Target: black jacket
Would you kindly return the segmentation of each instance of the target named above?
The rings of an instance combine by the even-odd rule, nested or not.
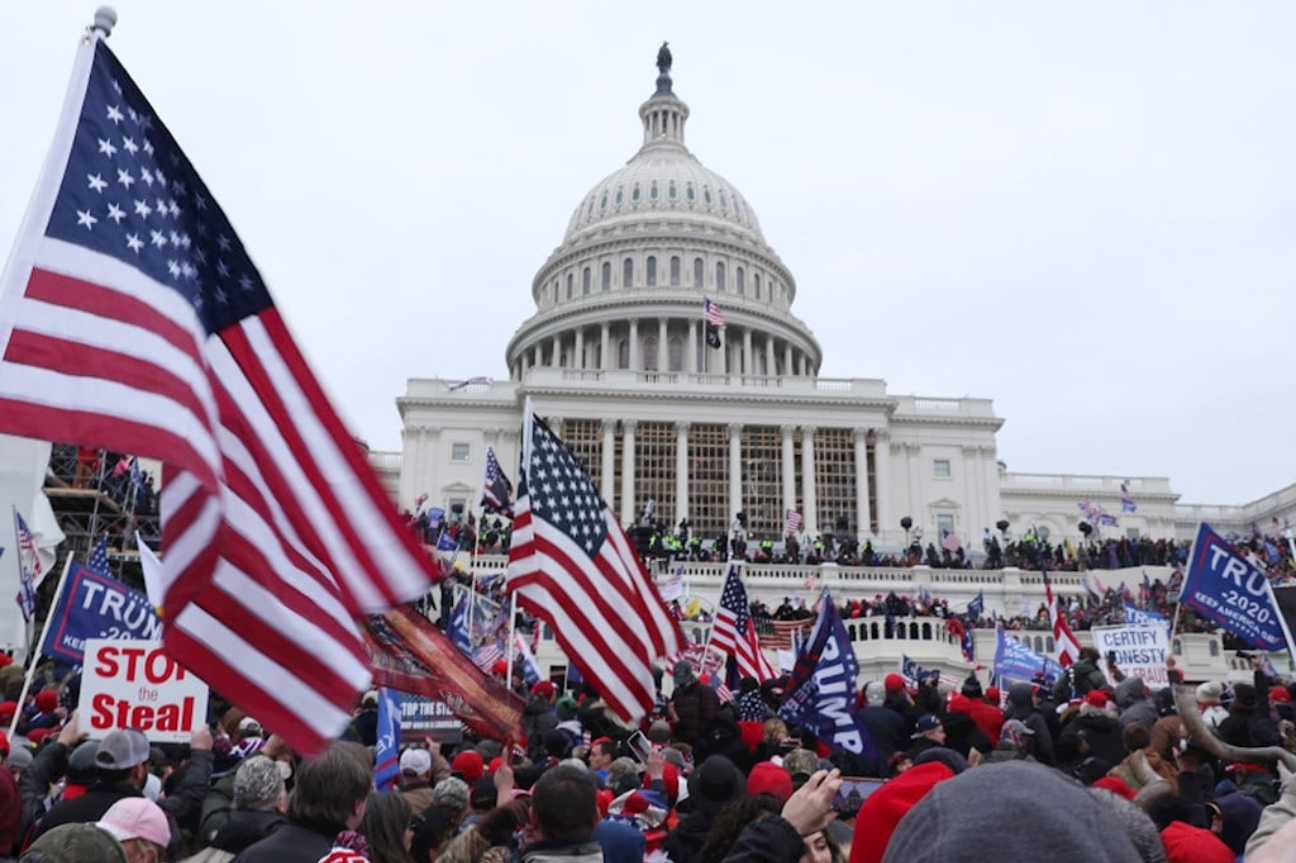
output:
[[[249,846],[235,857],[232,863],[318,863],[331,849],[337,836],[346,826],[339,824],[308,824],[289,822],[271,833],[265,838]]]
[[[287,820],[279,813],[274,811],[232,810],[210,844],[221,850],[238,854],[288,824]]]
[[[791,824],[780,816],[770,816],[748,824],[742,831],[722,863],[797,863],[806,849],[802,838]]]

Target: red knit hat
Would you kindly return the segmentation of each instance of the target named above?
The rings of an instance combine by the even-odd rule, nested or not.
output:
[[[880,863],[893,833],[900,822],[927,794],[935,785],[956,775],[951,768],[940,762],[929,762],[909,769],[899,776],[886,782],[865,800],[858,813],[857,824],[868,824],[868,829],[856,837],[852,846],[851,863]]]
[[[58,705],[58,694],[57,690],[51,689],[45,689],[35,695],[35,704],[39,713],[51,713],[57,709]]]
[[[988,702],[998,704],[1001,700],[1001,693],[998,687],[990,686],[985,691],[985,697]]]
[[[462,776],[465,781],[471,784],[481,779],[484,774],[484,760],[480,753],[475,750],[465,750],[454,757],[452,764],[452,770]]]
[[[545,680],[540,680],[531,687],[531,693],[542,698],[547,698],[552,697],[555,691],[554,685],[551,681]]]
[[[1271,702],[1288,704],[1292,702],[1291,693],[1284,687],[1276,686],[1269,689],[1269,698]]]
[[[898,692],[905,689],[905,685],[903,677],[896,673],[890,673],[884,679],[884,687],[887,692]]]
[[[16,702],[11,701],[0,702],[0,724],[7,726],[17,712],[18,706]]]
[[[497,660],[492,667],[492,674],[508,674],[508,663],[504,660]]]
[[[1106,692],[1100,689],[1093,689],[1086,694],[1085,698],[1085,702],[1100,709],[1105,708],[1108,700]]]
[[[748,795],[769,794],[785,802],[793,794],[793,784],[791,776],[785,768],[768,761],[763,761],[753,766],[747,778],[746,790]]]
[[[1175,821],[1162,830],[1160,834],[1169,863],[1233,863],[1235,856],[1228,846],[1211,831],[1195,827],[1183,822]]]

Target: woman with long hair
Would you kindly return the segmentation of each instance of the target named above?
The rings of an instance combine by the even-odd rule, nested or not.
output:
[[[412,832],[412,811],[410,805],[398,792],[370,793],[360,828],[368,843],[368,858],[371,863],[414,863],[410,851]]]

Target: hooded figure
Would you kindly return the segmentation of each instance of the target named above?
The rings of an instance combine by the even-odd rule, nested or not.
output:
[[[1134,723],[1143,724],[1150,730],[1159,718],[1155,705],[1148,697],[1147,689],[1142,679],[1137,677],[1130,677],[1118,684],[1115,693],[1115,702],[1121,711],[1119,720],[1122,729]]]
[[[1026,752],[1037,761],[1050,766],[1055,764],[1054,748],[1052,735],[1044,718],[1036,708],[1034,690],[1030,683],[1014,683],[1008,692],[1008,707],[1005,713],[1006,719],[1018,719],[1033,733],[1028,738]]]

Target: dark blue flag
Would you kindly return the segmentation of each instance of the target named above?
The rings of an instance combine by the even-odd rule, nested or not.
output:
[[[877,758],[877,750],[856,707],[856,683],[859,667],[844,626],[830,595],[826,591],[821,601],[819,617],[797,661],[779,714],[783,719],[801,724],[835,750],[849,752],[871,759]]]
[[[400,777],[401,706],[399,692],[385,687],[379,689],[376,745],[375,752],[374,784],[377,791],[382,792],[391,790],[395,787]]]
[[[1047,684],[1052,685],[1063,675],[1063,667],[1056,661],[1033,651],[1015,638],[1006,634],[1001,628],[997,632],[998,640],[993,671],[996,677],[1019,682],[1031,682],[1042,671]]]
[[[1240,637],[1253,647],[1268,651],[1284,650],[1287,645],[1272,589],[1266,574],[1237,552],[1206,523],[1202,523],[1192,549],[1190,563],[1181,590],[1181,601],[1194,610]]]
[[[472,648],[468,624],[467,601],[467,594],[463,593],[453,608],[449,621],[448,633],[455,646],[467,655],[472,655]]]
[[[162,624],[146,596],[109,577],[80,564],[72,563],[64,589],[52,609],[48,633],[41,649],[43,655],[74,664],[82,664],[86,638],[131,638],[145,640],[156,640],[162,638]]]
[[[978,621],[984,612],[984,597],[983,592],[979,592],[977,596],[968,604],[967,616],[973,621]]]

